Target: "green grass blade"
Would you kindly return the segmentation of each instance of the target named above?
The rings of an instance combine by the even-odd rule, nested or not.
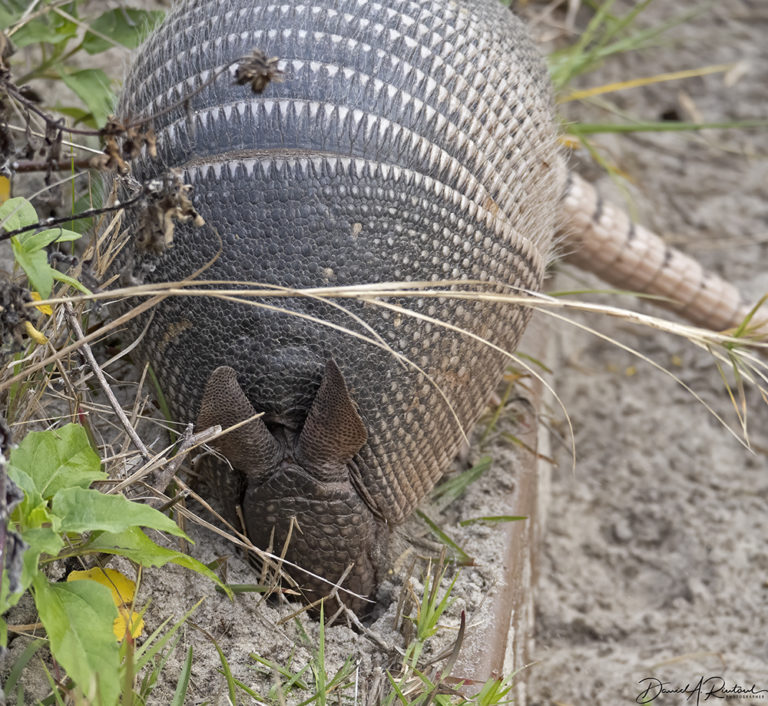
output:
[[[292,688],[294,685],[303,690],[309,689],[308,684],[301,680],[302,675],[309,669],[309,664],[296,673],[292,673],[289,669],[260,656],[256,652],[249,655],[255,660],[266,667],[271,671],[274,671],[289,680],[282,688],[288,689],[288,687]]]
[[[191,669],[193,657],[193,646],[190,646],[180,674],[179,679],[171,704],[171,706],[184,706],[186,696],[186,692],[188,687],[191,674]]]
[[[448,504],[459,498],[465,491],[467,487],[483,475],[491,466],[492,460],[490,456],[483,456],[469,469],[437,486],[433,492],[432,496],[434,500],[440,500]]]
[[[9,673],[3,688],[7,694],[12,692],[22,672],[36,652],[45,644],[45,640],[37,639],[28,644],[16,660]]]
[[[430,518],[422,510],[417,510],[416,513],[428,526],[435,536],[444,544],[453,550],[456,554],[457,561],[463,565],[474,565],[474,559],[462,548],[443,530]]]
[[[169,621],[167,620],[154,632],[136,652],[136,669],[138,673],[147,663],[151,659],[162,649],[179,629],[199,606],[204,599],[201,599],[188,611],[181,618],[168,632],[155,642],[155,637],[160,629]]]
[[[459,526],[467,526],[482,522],[496,523],[503,522],[509,522],[527,520],[528,516],[497,515],[490,516],[481,516],[461,521]]]
[[[232,706],[237,706],[237,693],[235,681],[225,655],[218,643],[212,636],[208,635],[218,654],[222,668],[220,671],[224,676],[227,684],[229,699]]]

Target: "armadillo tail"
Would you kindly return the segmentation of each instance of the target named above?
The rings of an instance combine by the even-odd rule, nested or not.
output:
[[[592,272],[613,286],[625,290],[665,297],[669,303],[660,303],[696,325],[719,331],[739,327],[753,307],[743,300],[738,289],[715,274],[706,270],[694,259],[667,244],[657,235],[640,225],[633,223],[624,211],[604,201],[590,184],[572,172],[569,176],[562,207],[563,217],[561,236],[567,260],[581,268]],[[757,335],[768,335],[768,304],[764,304],[749,323]]]

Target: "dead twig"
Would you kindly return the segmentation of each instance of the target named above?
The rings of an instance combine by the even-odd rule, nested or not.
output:
[[[83,354],[88,362],[104,392],[113,410],[136,447],[146,462],[151,460],[152,456],[131,424],[106,379],[86,339],[72,305],[68,301],[65,305],[65,313],[70,326],[81,344]]]
[[[155,486],[158,490],[163,491],[168,487],[183,461],[191,450],[201,445],[206,443],[213,437],[221,433],[221,427],[217,425],[209,428],[197,433],[193,432],[193,424],[189,423],[186,427],[180,438],[176,452],[173,457],[169,459],[164,468],[156,474],[156,479]]]

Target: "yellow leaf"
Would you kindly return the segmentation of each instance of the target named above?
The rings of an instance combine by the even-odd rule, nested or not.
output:
[[[135,593],[135,582],[116,570],[108,568],[95,568],[84,571],[72,571],[67,577],[67,581],[86,580],[92,580],[110,589],[113,600],[118,609],[119,613],[113,624],[113,631],[118,641],[123,640],[128,631],[128,627],[130,622],[130,633],[133,638],[139,637],[142,633],[144,628],[144,622],[140,614],[132,612],[131,607]]]
[[[10,198],[10,179],[5,176],[0,176],[0,205],[6,201]]]
[[[35,307],[41,312],[48,315],[52,315],[53,313],[52,306],[45,304]],[[40,301],[41,297],[39,293],[35,291],[31,291],[31,296],[33,301]]]
[[[24,324],[25,333],[33,340],[39,345],[45,345],[48,341],[47,337],[35,328],[31,322],[27,320]]]
[[[130,636],[135,639],[143,633],[144,627],[144,621],[141,615],[135,612],[131,612],[129,608],[123,606],[118,608],[119,612],[119,616],[115,620],[113,624],[113,631],[118,641],[122,641],[128,632],[128,625],[130,620]]]

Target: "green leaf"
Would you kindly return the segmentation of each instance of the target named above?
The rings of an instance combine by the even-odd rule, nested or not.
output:
[[[79,239],[81,235],[73,231],[59,228],[21,234],[11,238],[11,244],[14,255],[16,261],[26,274],[30,284],[43,298],[47,298],[52,290],[54,280],[64,281],[82,291],[84,287],[76,280],[59,272],[49,265],[47,252],[43,249],[54,242],[65,242]],[[21,218],[16,221],[28,220],[31,215],[29,209],[34,213],[34,209],[23,199],[12,199],[11,201],[21,201],[19,212],[12,215],[21,214]],[[23,225],[29,225],[37,223],[37,214],[31,222]]]
[[[81,107],[73,106],[67,106],[57,103],[53,108],[54,112],[73,118],[73,125],[87,122],[91,115],[90,111]]]
[[[55,242],[66,242],[76,240],[82,237],[81,234],[65,229],[57,228],[55,229],[49,229],[39,232],[30,231],[19,235],[18,238],[25,251],[32,252],[39,250]]]
[[[166,649],[174,636],[203,602],[206,599],[202,598],[180,618],[172,626],[166,633],[162,632],[170,621],[171,617],[166,618],[144,642],[135,649],[135,667],[137,672],[141,672],[151,661],[155,666],[149,679],[156,679],[157,674],[159,674],[158,667],[164,663],[168,654],[174,651],[178,642],[178,638]],[[160,660],[155,659],[162,651],[167,656],[161,656]]]
[[[32,583],[36,576],[40,574],[39,567],[39,558],[42,553],[56,555],[63,546],[63,541],[59,534],[50,527],[42,527],[24,530],[21,534],[23,540],[29,545],[22,558],[22,568],[19,591],[13,594],[8,594],[9,586],[7,572],[3,572],[2,583],[0,590],[0,614],[17,604]]]
[[[173,520],[150,506],[132,502],[121,495],[106,495],[96,490],[75,487],[60,490],[54,497],[52,503],[52,513],[62,520],[60,530],[66,532],[84,532],[96,530],[118,533],[130,528],[140,526],[148,527],[186,538],[185,534]]]
[[[23,491],[25,496],[23,500],[13,513],[14,518],[18,517],[25,518],[30,514],[34,508],[45,504],[32,477],[22,470],[10,464],[7,467],[8,475],[19,488]],[[29,526],[25,519],[23,519],[25,526]]]
[[[49,638],[52,656],[63,666],[67,673],[84,693],[88,703],[98,703],[102,706],[111,706],[116,703],[120,692],[119,673],[119,650],[112,628],[117,611],[108,588],[93,581],[82,581],[50,584],[41,573],[35,579],[33,587],[36,607]]]
[[[209,569],[205,565],[193,558],[180,552],[164,548],[156,544],[137,527],[133,527],[119,533],[104,533],[93,538],[89,543],[87,549],[91,551],[115,554],[126,557],[144,566],[160,567],[170,562],[194,571],[207,577],[221,587],[231,599],[232,594],[229,588]]]
[[[432,496],[434,500],[443,500],[446,504],[454,501],[460,497],[465,491],[467,487],[483,475],[491,466],[492,460],[490,456],[483,456],[469,469],[442,483],[435,488]]]
[[[78,197],[72,210],[75,213],[81,213],[87,210],[103,206],[106,198],[105,193],[106,188],[102,179],[98,178],[90,178],[87,191]],[[79,233],[86,233],[92,228],[95,221],[94,217],[87,218],[78,218],[70,223],[70,228]]]
[[[70,73],[59,73],[60,77],[71,90],[76,93],[91,112],[96,125],[103,126],[112,111],[116,101],[115,96],[111,89],[109,79],[102,69],[85,69]]]
[[[105,51],[118,44],[132,49],[138,47],[145,35],[163,18],[164,13],[160,11],[149,11],[131,8],[117,8],[104,13],[90,24],[91,31],[87,32],[84,38],[83,47],[88,54],[93,54]],[[114,41],[110,42],[94,33],[100,34]]]
[[[474,565],[474,559],[445,532],[439,525],[426,515],[423,511],[417,510],[416,514],[423,519],[438,539],[438,540],[455,551],[458,561],[466,565]]]
[[[764,128],[768,127],[768,120],[764,119],[716,122],[700,123],[676,121],[650,121],[646,122],[636,121],[624,123],[570,123],[565,126],[566,131],[574,136],[581,137],[588,135],[606,133],[625,133],[682,131],[690,132],[708,129],[731,129]]]
[[[66,19],[57,14],[50,13],[54,16],[45,16],[29,21],[13,34],[12,41],[16,47],[21,48],[31,44],[47,43],[52,44],[62,44],[66,42],[77,34],[77,24]]]
[[[57,532],[59,523],[57,518],[53,517],[50,513],[47,502],[44,502],[39,505],[35,506],[24,519],[25,529],[33,529],[42,528],[48,525]]]
[[[23,7],[15,9],[1,5],[0,6],[0,27],[7,28],[11,27],[19,20],[23,13],[24,9]]]
[[[0,206],[0,222],[2,222],[4,229],[8,232],[31,225],[36,224],[39,220],[34,208],[28,200],[22,197],[15,197],[8,200]]]
[[[3,688],[6,694],[11,694],[14,690],[28,663],[39,649],[45,644],[45,640],[38,638],[30,642],[19,656],[15,658]]]
[[[63,539],[57,529],[49,526],[36,527],[23,530],[21,534],[22,538],[29,546],[29,551],[40,554],[44,553],[51,556],[56,556],[64,545]]]
[[[53,278],[58,281],[68,284],[75,289],[87,295],[91,295],[91,291],[76,279],[57,270],[53,269]]]
[[[47,298],[51,293],[53,286],[53,268],[49,265],[47,252],[43,250],[38,250],[31,252],[26,251],[17,236],[10,239],[15,260],[24,271],[32,288],[38,292],[42,298]]]
[[[52,527],[38,527],[22,531],[22,539],[29,544],[29,548],[25,551],[23,558],[20,593],[15,595],[19,597],[26,591],[40,573],[39,568],[39,561],[41,554],[55,556],[65,544],[60,536]],[[16,602],[18,598],[12,600],[12,604]]]
[[[91,447],[84,428],[77,424],[69,424],[61,428],[40,432],[30,432],[10,454],[10,465],[23,471],[31,478],[38,493],[45,499],[50,499],[61,489],[71,487],[88,487],[93,481],[105,479],[106,475],[100,469],[100,459]]]

